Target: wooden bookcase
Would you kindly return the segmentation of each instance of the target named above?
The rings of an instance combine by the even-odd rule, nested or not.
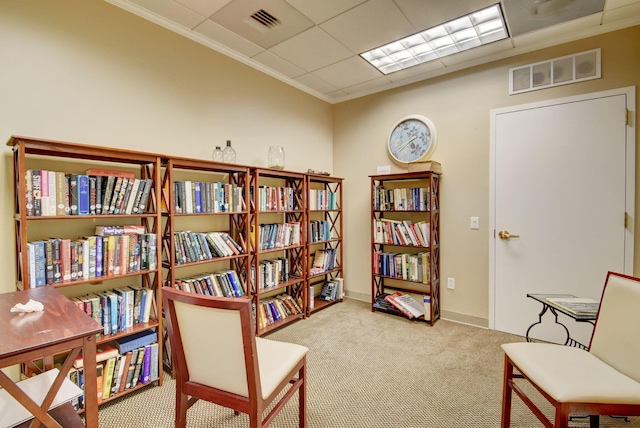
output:
[[[306,185],[305,174],[280,170],[259,168],[251,168],[250,225],[250,240],[249,284],[256,310],[256,335],[262,335],[306,316],[307,288],[307,260]],[[296,300],[298,313],[290,313],[280,319],[274,319],[272,308],[271,316],[267,311],[277,298],[287,295]],[[300,239],[288,239],[298,234]]]
[[[96,226],[115,226],[132,225],[141,227],[148,242],[155,242],[152,247],[146,247],[146,254],[152,254],[149,250],[155,252],[155,264],[143,263],[138,255],[134,240],[129,250],[133,252],[133,258],[121,257],[123,273],[115,273],[99,276],[76,273],[75,280],[46,279],[43,285],[54,287],[70,298],[91,293],[97,293],[127,286],[143,287],[151,290],[151,316],[148,322],[138,322],[129,327],[116,329],[117,333],[100,335],[96,342],[98,346],[151,329],[158,334],[158,350],[162,349],[162,333],[158,315],[162,313],[160,258],[160,211],[159,207],[161,159],[159,155],[128,150],[14,136],[6,143],[13,149],[14,171],[14,206],[16,273],[17,289],[31,289],[33,280],[30,276],[36,270],[30,265],[29,244],[38,241],[50,241],[53,237],[70,242],[84,240],[95,235]],[[27,206],[27,198],[31,204],[33,181],[27,180],[28,170],[33,177],[33,171],[54,171],[64,175],[74,174],[85,175],[88,168],[132,173],[137,180],[147,180],[150,190],[146,206],[139,213],[119,214],[103,214],[93,210],[85,215],[67,215],[60,211],[38,216]],[[162,354],[158,351],[158,380],[116,393],[101,401],[106,402],[151,384],[162,384]],[[65,259],[71,260],[80,265],[80,257]],[[43,258],[36,259],[46,264]],[[62,274],[67,270],[62,266]],[[130,266],[134,259],[134,268]]]
[[[371,176],[371,228],[372,232],[371,247],[372,275],[372,311],[387,312],[404,316],[398,311],[381,304],[377,300],[386,293],[400,292],[419,296],[419,303],[423,303],[421,296],[428,296],[430,302],[425,311],[427,317],[413,318],[433,324],[440,318],[440,256],[439,223],[439,190],[440,174],[432,172],[411,172],[398,174],[376,175]],[[427,224],[421,229],[423,240],[416,243],[416,235],[403,237],[403,228],[416,227],[421,222]]]
[[[309,264],[307,315],[343,300],[344,289],[343,284],[344,276],[343,253],[343,229],[342,214],[343,204],[342,191],[343,179],[324,175],[306,174],[307,198],[307,211],[308,237],[307,242],[308,266]],[[339,281],[334,299],[327,301],[319,298],[324,285],[329,281]],[[314,268],[313,264],[317,250],[321,251],[332,260],[324,269]]]

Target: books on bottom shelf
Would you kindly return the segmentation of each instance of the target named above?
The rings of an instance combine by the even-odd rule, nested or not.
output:
[[[392,305],[399,310],[406,316],[411,319],[420,317],[425,315],[425,309],[424,304],[417,301],[411,295],[407,294],[403,294],[399,292],[395,292],[395,293],[385,296],[385,299]]]
[[[330,280],[326,281],[323,285],[320,295],[317,297],[321,300],[326,301],[331,301],[343,299],[344,295],[344,283],[342,278],[337,277]]]
[[[284,293],[270,298],[260,299],[256,312],[256,316],[259,328],[265,328],[292,315],[303,314],[302,306],[303,308],[302,301],[296,299],[288,294]]]
[[[97,363],[97,397],[99,403],[119,393],[135,387],[139,384],[146,384],[159,379],[159,349],[158,342],[153,342],[130,350],[125,353],[119,354],[114,346],[106,345],[102,347],[116,350],[115,354]],[[67,377],[76,385],[83,389],[84,383],[84,367],[73,367]],[[82,395],[70,401],[76,409],[84,409],[84,401]]]

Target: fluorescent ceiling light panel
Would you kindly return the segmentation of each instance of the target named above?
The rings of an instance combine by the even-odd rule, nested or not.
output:
[[[417,65],[479,46],[507,38],[508,34],[501,9],[499,3],[486,8],[412,35],[402,39],[360,54],[362,58],[369,62],[381,72],[387,74]]]

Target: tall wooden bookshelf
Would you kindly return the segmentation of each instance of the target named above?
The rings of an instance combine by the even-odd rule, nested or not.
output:
[[[403,316],[401,312],[385,304],[383,295],[398,292],[414,295],[421,305],[425,295],[429,301],[423,317],[415,318],[433,325],[440,317],[440,275],[439,192],[440,174],[432,172],[410,172],[398,174],[376,175],[370,176],[371,184],[371,228],[372,232],[371,247],[372,275],[372,311],[381,311]]]
[[[162,333],[158,315],[162,313],[161,276],[159,267],[160,241],[160,184],[161,157],[156,154],[56,141],[13,136],[6,144],[13,149],[14,173],[14,206],[16,273],[17,289],[24,289],[40,286],[54,287],[70,298],[105,292],[130,286],[151,290],[147,302],[151,314],[148,322],[137,321],[128,326],[118,325],[111,334],[103,333],[97,340],[98,347],[151,329],[157,333],[158,348],[162,350]],[[123,172],[139,184],[144,180],[149,192],[147,203],[134,213],[132,202],[128,211],[123,204],[119,214],[108,214],[96,209],[91,187],[83,187],[78,191],[88,190],[90,196],[77,205],[78,215],[69,215],[58,192],[55,205],[52,197],[33,190],[34,185],[43,183],[33,180],[34,174],[43,177],[42,171],[58,173],[55,181],[62,186],[58,190],[65,193],[65,174],[69,180],[76,175],[86,176],[90,180],[89,168]],[[123,242],[133,243],[121,259],[122,264],[111,270],[105,257],[105,275],[97,276],[93,262],[97,257],[87,242],[93,242],[97,225],[116,228],[127,225],[137,226],[143,234]],[[52,241],[60,241],[61,251],[83,248],[83,259],[78,253],[62,260],[72,261],[68,271],[64,261],[48,265],[47,259],[29,252],[38,241],[56,247]],[[106,402],[151,384],[162,384],[162,356],[158,351],[158,376],[156,380],[114,393],[101,402]],[[42,263],[57,275],[42,275]],[[50,211],[43,212],[43,197],[48,197],[46,206],[53,206]],[[91,205],[85,213],[83,204],[88,201]],[[40,213],[34,209],[34,205],[40,206]],[[40,197],[40,205],[32,203]],[[97,320],[104,325],[106,320]],[[84,183],[94,183],[83,179]],[[87,266],[83,271],[79,266]]]
[[[162,262],[164,285],[199,294],[230,297],[251,298],[247,282],[249,253],[249,210],[249,168],[245,166],[179,157],[162,157],[163,170],[161,199],[163,228],[162,239]],[[165,340],[165,366],[171,366],[169,347]],[[227,254],[217,253],[213,249],[226,244]],[[239,280],[236,288],[230,281],[230,274]],[[227,238],[231,238],[236,243],[237,247],[230,243]],[[214,242],[221,237],[224,242]]]
[[[251,168],[250,229],[250,263],[248,279],[256,310],[256,335],[262,335],[306,316],[307,288],[307,270],[306,185],[305,174],[281,170],[258,168]],[[292,309],[284,314],[276,315],[274,305],[280,305],[279,300],[288,299],[287,295],[295,301]]]
[[[336,303],[343,301],[344,288],[343,241],[343,224],[342,217],[343,203],[342,178],[312,174],[306,174],[307,198],[308,248],[309,266],[307,315]],[[331,289],[335,287],[334,295],[325,300],[321,295],[323,288]],[[323,267],[313,265],[317,254],[321,255],[320,259],[325,261]],[[327,283],[332,287],[324,288]]]

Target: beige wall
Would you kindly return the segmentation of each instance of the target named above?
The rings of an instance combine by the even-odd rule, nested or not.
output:
[[[304,171],[308,168],[327,170],[345,178],[345,243],[346,285],[349,295],[366,300],[370,299],[369,218],[369,175],[376,173],[376,165],[391,165],[385,150],[385,139],[391,125],[402,116],[413,113],[428,116],[438,128],[439,142],[433,158],[443,163],[441,218],[442,233],[441,276],[456,278],[456,290],[441,290],[444,316],[486,326],[488,316],[489,110],[501,107],[640,84],[640,26],[525,55],[332,106],[213,51],[101,1],[71,0],[25,0],[0,2],[0,141],[15,134],[209,159],[212,148],[230,138],[238,154],[238,163],[265,166],[268,145],[284,145],[287,169]],[[508,97],[507,68],[601,47],[603,79]],[[6,273],[0,292],[14,290],[12,163],[9,149],[2,146],[0,185],[0,242],[0,269]],[[469,230],[469,216],[480,216],[480,231]],[[639,264],[640,251],[636,251],[636,274]],[[392,164],[392,171],[402,170]]]
[[[347,247],[346,258],[348,290],[351,296],[368,299],[370,295],[369,224],[368,175],[376,174],[376,165],[391,165],[392,172],[404,171],[391,163],[386,153],[386,136],[394,122],[407,114],[419,114],[429,117],[435,124],[438,134],[438,146],[432,158],[443,164],[441,187],[441,276],[444,280],[441,295],[443,316],[480,325],[488,325],[489,252],[489,185],[490,109],[498,108],[616,88],[640,85],[640,26],[531,53],[397,89],[340,104],[334,107],[334,172],[346,178],[345,240]],[[508,96],[508,68],[568,55],[596,48],[602,48],[602,79],[512,96]],[[480,217],[480,230],[470,230],[470,216]],[[640,251],[637,251],[640,234],[636,234],[635,273],[639,270]],[[446,277],[455,277],[456,290],[446,289]]]
[[[11,151],[4,144],[12,134],[208,159],[215,145],[222,145],[230,138],[237,153],[237,163],[266,167],[268,145],[281,145],[285,147],[286,169],[305,172],[308,168],[332,171],[332,114],[330,105],[238,62],[102,1],[92,0],[22,0],[0,2],[0,137],[1,145],[0,203],[0,271],[6,275],[0,285],[0,293],[14,290],[14,251],[12,165]]]

